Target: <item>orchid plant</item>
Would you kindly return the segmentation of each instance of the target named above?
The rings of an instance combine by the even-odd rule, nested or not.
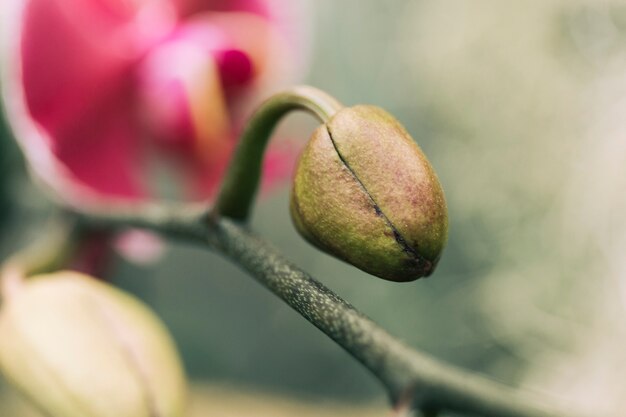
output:
[[[277,123],[293,110],[305,110],[321,122],[298,159],[291,199],[291,213],[296,229],[313,245],[373,275],[392,281],[410,281],[433,273],[446,243],[448,222],[444,195],[432,165],[400,123],[384,110],[370,106],[346,107],[324,92],[311,87],[294,87],[270,96],[248,117],[251,105],[297,73],[294,56],[303,51],[294,1],[244,0],[204,1],[182,0],[16,0],[3,74],[5,107],[16,138],[37,181],[64,213],[64,220],[33,246],[17,253],[2,266],[2,303],[0,313],[0,370],[46,414],[55,417],[176,417],[184,415],[185,382],[180,360],[170,335],[152,311],[138,300],[107,284],[65,268],[90,233],[138,228],[200,244],[232,260],[360,361],[384,386],[397,413],[418,410],[428,417],[450,410],[471,415],[521,417],[576,416],[519,391],[437,361],[402,344],[330,290],[282,257],[273,247],[247,229],[246,224],[261,180],[270,183],[290,175],[294,158],[291,150],[265,149]],[[180,168],[183,202],[167,203],[150,191],[148,160],[155,152]]]

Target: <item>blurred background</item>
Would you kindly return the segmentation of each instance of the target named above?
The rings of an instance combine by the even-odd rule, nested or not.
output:
[[[403,123],[432,161],[446,193],[451,219],[449,244],[435,275],[406,285],[382,281],[317,251],[296,235],[288,214],[287,185],[258,201],[252,226],[290,258],[396,336],[442,360],[595,412],[599,415],[626,408],[625,300],[626,282],[626,4],[616,0],[529,0],[522,2],[494,0],[397,0],[389,3],[372,0],[309,1],[312,50],[305,82],[326,90],[346,104],[371,103],[387,109]],[[161,260],[150,266],[137,266],[119,258],[111,270],[112,281],[147,301],[167,323],[179,345],[188,371],[195,383],[193,416],[390,415],[382,387],[340,348],[233,265],[215,255],[189,245],[172,243]],[[51,208],[26,176],[23,162],[3,124],[0,145],[0,255],[5,256],[38,233]],[[307,116],[295,115],[281,127],[281,135],[305,140],[316,125]],[[36,415],[1,387],[0,415]]]

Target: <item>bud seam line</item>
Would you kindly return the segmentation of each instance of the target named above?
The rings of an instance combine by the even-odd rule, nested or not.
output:
[[[406,239],[402,235],[396,227],[383,211],[368,191],[365,186],[348,163],[339,150],[330,128],[327,124],[326,129],[331,142],[342,164],[349,172],[358,184],[372,204],[377,215],[381,217],[384,221],[391,229],[396,241],[407,255],[417,261],[418,265],[422,266],[429,263],[429,262],[419,255],[417,251],[407,243]]]
[[[143,370],[134,350],[132,348],[132,344],[128,342],[123,330],[119,326],[111,316],[106,306],[94,298],[94,308],[98,311],[103,323],[116,337],[123,360],[127,363],[129,371],[137,378],[140,384],[141,394],[146,405],[149,417],[161,417],[157,404],[156,399],[151,391],[151,381]]]

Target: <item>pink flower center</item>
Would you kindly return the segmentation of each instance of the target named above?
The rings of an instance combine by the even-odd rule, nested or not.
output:
[[[225,88],[244,85],[251,80],[254,74],[252,63],[248,55],[239,50],[233,49],[219,52],[216,57],[217,64],[219,68],[221,80]]]

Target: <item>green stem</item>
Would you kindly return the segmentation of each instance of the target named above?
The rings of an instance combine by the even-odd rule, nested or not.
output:
[[[441,362],[400,342],[328,288],[287,260],[271,245],[233,221],[223,218],[213,218],[208,222],[202,210],[176,207],[154,206],[150,210],[106,211],[77,214],[87,226],[99,228],[136,227],[149,229],[179,239],[197,243],[222,254],[247,271],[258,281],[328,336],[370,371],[384,385],[394,405],[409,397],[410,408],[426,410],[446,410],[486,417],[573,417],[581,414],[563,410],[538,397]]]
[[[265,150],[272,133],[279,122],[287,113],[296,110],[303,110],[312,114],[322,123],[327,122],[342,106],[337,100],[320,90],[306,86],[299,86],[273,96],[263,103],[253,115],[249,121],[240,139],[239,144],[231,161],[213,210],[212,214],[225,216],[240,221],[244,221],[248,218],[261,176],[262,163]]]

